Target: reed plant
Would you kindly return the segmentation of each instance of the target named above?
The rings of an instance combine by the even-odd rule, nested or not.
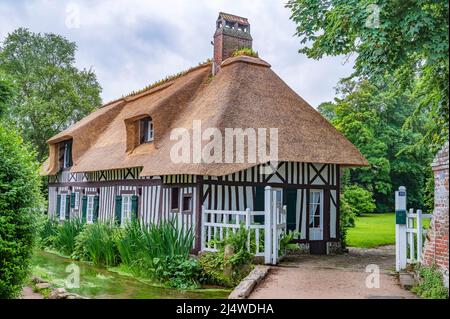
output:
[[[76,238],[83,229],[83,223],[79,218],[76,218],[65,221],[56,228],[56,233],[55,238],[53,243],[53,247],[59,252],[67,256],[71,256],[75,248]]]
[[[116,236],[119,236],[116,228],[108,224],[98,222],[90,225],[86,225],[76,239],[75,249],[72,256],[75,258],[92,262],[96,265],[109,267],[118,265],[120,258],[118,249],[116,243]]]

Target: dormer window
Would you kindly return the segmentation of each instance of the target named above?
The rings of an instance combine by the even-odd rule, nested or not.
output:
[[[154,133],[153,122],[151,117],[146,117],[142,119],[141,119],[139,124],[140,128],[140,144],[148,143],[153,141],[154,137]]]
[[[72,165],[72,140],[69,140],[59,143],[59,157],[60,167],[61,169],[70,168]]]

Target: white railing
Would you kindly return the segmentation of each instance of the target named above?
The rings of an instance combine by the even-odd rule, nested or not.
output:
[[[396,271],[400,271],[406,269],[408,263],[416,263],[422,261],[423,237],[427,232],[427,230],[423,229],[423,218],[432,218],[432,214],[422,214],[422,212],[419,208],[415,214],[414,209],[410,209],[407,213],[407,196],[406,187],[400,186],[398,191],[395,192],[396,227],[395,233],[396,237]]]
[[[244,211],[216,210],[212,210],[202,207],[201,238],[201,251],[216,252],[218,251],[217,243],[225,239],[231,232],[235,233],[240,227],[245,227],[248,231],[247,246],[250,252],[256,256],[264,257],[265,264],[276,264],[279,259],[279,241],[286,231],[286,206],[282,206],[280,194],[281,190],[274,190],[268,186],[265,189],[265,211],[252,211],[248,208]],[[262,224],[255,222],[255,216],[264,216],[264,221]]]
[[[265,211],[251,211],[248,208],[244,211],[211,210],[208,210],[202,207],[202,250],[203,251],[217,252],[217,242],[225,239],[228,235],[230,231],[235,233],[242,225],[249,231],[247,242],[248,249],[256,256],[264,256],[264,246],[261,242],[262,238],[264,238],[264,224],[255,223],[254,218],[256,216],[265,216]],[[254,239],[255,247],[251,247],[252,238]]]
[[[407,239],[407,245],[409,248],[409,254],[407,257],[407,263],[416,263],[422,261],[423,237],[427,235],[427,230],[423,228],[423,219],[427,218],[429,219],[433,216],[430,214],[422,214],[422,210],[417,210],[417,213],[414,213],[414,209],[410,209],[407,215],[406,233]]]

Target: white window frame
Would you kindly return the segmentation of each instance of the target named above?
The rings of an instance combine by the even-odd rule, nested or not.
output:
[[[80,192],[76,191],[74,193],[74,208],[75,210],[79,210],[79,204],[80,196]]]
[[[66,211],[67,205],[67,198],[66,194],[61,194],[60,197],[60,204],[59,219],[61,220],[65,220]]]
[[[149,119],[148,128],[146,140],[149,142],[152,142],[154,138],[154,132],[153,123],[152,119]]]
[[[323,232],[324,224],[323,226],[324,220],[323,216],[324,200],[324,194],[323,190],[316,189],[318,190],[312,189],[314,190],[310,190],[308,211],[310,224],[308,225],[310,234],[310,240],[323,240]],[[315,215],[311,213],[316,211],[315,207],[318,205],[319,207],[319,214],[320,224],[318,225],[315,224]],[[313,202],[313,194],[318,194],[319,202]]]
[[[125,225],[131,221],[132,199],[132,196],[134,195],[128,194],[124,195],[122,195],[122,200],[121,219],[121,225],[122,227],[127,226]]]
[[[88,224],[92,224],[93,223],[94,209],[94,203],[95,195],[88,195],[87,197],[86,220]]]

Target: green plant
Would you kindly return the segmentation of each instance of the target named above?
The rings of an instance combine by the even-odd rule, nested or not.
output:
[[[235,232],[228,232],[224,233],[224,239],[220,240],[214,240],[210,243],[217,246],[219,252],[203,254],[199,259],[199,263],[202,270],[201,280],[203,283],[228,287],[234,286],[242,280],[247,275],[251,268],[251,263],[253,255],[249,250],[249,243],[251,248],[255,244],[252,240],[251,232],[245,228],[243,224]],[[231,256],[225,257],[225,247],[231,246],[233,253]],[[224,276],[224,272],[225,268],[231,266],[231,277]]]
[[[279,250],[281,254],[283,254],[288,250],[298,250],[299,248],[298,244],[293,242],[294,238],[298,238],[301,234],[297,231],[288,231],[281,236],[279,244]]]
[[[242,56],[258,57],[258,52],[256,52],[252,49],[247,47],[242,47],[244,48],[240,48],[234,51],[232,55],[233,57]]]
[[[419,283],[411,290],[423,298],[432,299],[449,299],[449,293],[448,289],[444,286],[442,278],[442,274],[434,266],[430,267],[420,266],[417,270],[419,277]]]
[[[128,224],[125,228],[120,230],[120,236],[116,236],[116,242],[122,264],[126,265],[134,273],[140,276],[151,278],[172,287],[183,289],[194,288],[198,286],[198,281],[199,267],[197,261],[188,256],[193,246],[194,236],[192,229],[180,230],[175,219],[156,224],[153,224],[147,227],[135,222]]]
[[[40,186],[40,180],[38,172],[38,164],[35,160],[35,154],[23,141],[14,130],[6,128],[0,120],[0,299],[16,297],[20,292],[29,272],[29,266],[36,233],[36,212],[42,208],[42,199],[39,192]]]
[[[92,223],[94,224],[86,225],[76,238],[75,243],[75,248],[72,257],[74,258],[93,262],[96,265],[108,267],[118,265],[120,259],[115,237],[118,231],[113,227],[104,223]]]
[[[348,228],[353,228],[355,225],[355,220],[356,216],[360,216],[365,213],[370,213],[374,211],[376,207],[374,201],[372,197],[372,193],[357,185],[349,185],[344,188],[341,198],[340,215],[340,230],[341,244],[344,249],[347,245],[347,232]]]
[[[74,218],[76,219],[71,219],[66,221],[62,224],[56,228],[56,234],[55,238],[53,242],[53,247],[61,253],[65,255],[70,256],[73,252],[75,248],[76,236],[82,231],[83,227],[83,222],[78,218]]]
[[[39,214],[37,217],[37,246],[41,248],[52,248],[56,239],[58,231],[58,221],[54,219],[50,218],[44,214]]]
[[[175,256],[169,257],[167,256],[162,258],[156,258],[153,260],[152,277],[166,283],[169,287],[181,289],[191,289],[199,287],[199,282],[198,280],[200,271],[200,267],[197,260],[193,258],[186,258],[183,256]]]

